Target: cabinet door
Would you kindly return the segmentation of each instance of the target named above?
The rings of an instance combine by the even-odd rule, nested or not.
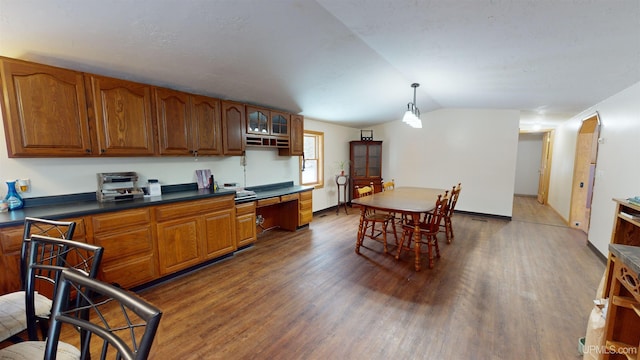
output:
[[[222,145],[220,102],[218,99],[194,95],[192,98],[192,108],[191,112],[192,120],[192,150],[196,151],[198,155],[221,155],[223,151]]]
[[[367,166],[367,145],[363,143],[352,143],[351,147],[352,165],[353,163],[351,178],[368,177]]]
[[[236,205],[236,229],[237,249],[255,242],[257,238],[256,221],[256,211],[255,202],[250,202],[248,203],[240,204]]]
[[[245,108],[243,104],[234,102],[222,101],[222,117],[223,139],[223,155],[243,155],[245,147],[244,144],[244,136],[245,132],[244,128],[245,120]]]
[[[158,223],[157,226],[157,237],[160,275],[166,275],[200,263],[199,239],[200,233],[200,223],[196,217],[188,219],[187,218]]]
[[[246,106],[247,128],[247,133],[257,134],[262,135],[270,135],[269,118],[270,114],[269,110],[263,108],[251,106]]]
[[[151,86],[117,79],[103,77],[95,75],[85,75],[85,85],[90,91],[90,103],[93,110],[90,115],[95,117],[99,151],[101,155],[132,156],[155,155],[153,129],[153,117],[151,109],[152,99]]]
[[[367,147],[367,177],[381,177],[381,167],[382,155],[381,144],[369,144]]]
[[[202,254],[206,260],[215,258],[226,254],[236,250],[235,231],[235,211],[232,209],[214,212],[204,215],[203,220],[205,228],[204,233],[204,238],[205,242],[203,248],[204,253]]]
[[[286,156],[302,156],[304,151],[304,117],[301,115],[296,115],[292,114],[290,117],[290,123],[289,148],[279,148],[279,155]]]
[[[160,88],[155,88],[154,91],[156,118],[158,131],[159,153],[162,155],[191,155],[193,148],[190,141],[191,125],[191,110],[190,97],[188,94],[173,90]]]
[[[91,155],[91,144],[84,85],[81,73],[73,71],[5,58],[0,58],[0,67],[2,82],[0,97],[4,100],[3,115],[9,157],[74,157]]]
[[[270,134],[281,137],[289,137],[289,125],[290,115],[286,113],[274,111],[270,111]]]

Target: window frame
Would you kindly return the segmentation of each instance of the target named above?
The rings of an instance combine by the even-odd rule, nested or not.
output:
[[[317,159],[318,167],[318,178],[316,182],[310,183],[303,183],[303,162],[307,160],[303,152],[303,156],[299,157],[299,183],[304,186],[312,186],[316,189],[324,188],[324,132],[315,131],[309,130],[304,130],[303,139],[303,144],[307,137],[311,137],[315,138],[315,140]]]

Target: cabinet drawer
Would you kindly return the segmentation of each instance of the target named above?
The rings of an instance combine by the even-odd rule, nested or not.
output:
[[[257,201],[257,207],[260,207],[267,206],[280,203],[280,197],[271,197],[273,198],[262,199]]]
[[[254,213],[256,208],[255,203],[254,201],[250,202],[236,205],[236,215],[240,215]]]
[[[96,234],[120,229],[139,224],[149,224],[151,220],[148,208],[141,208],[143,209],[138,209],[122,211],[118,211],[101,215],[93,216],[92,219],[93,232]]]
[[[94,241],[95,245],[104,247],[103,262],[107,263],[111,261],[119,261],[124,257],[139,254],[153,254],[153,242],[150,225],[135,227],[135,230],[129,230],[121,232],[110,233],[109,235],[98,235],[94,237]]]
[[[280,198],[282,203],[283,202],[294,201],[298,200],[298,195],[297,193],[296,194],[292,194],[282,195]]]
[[[208,199],[175,203],[170,205],[164,205],[154,208],[156,221],[160,222],[176,218],[194,216],[213,211],[232,208],[235,205],[234,196],[232,195]]]
[[[308,200],[312,200],[312,191],[307,191],[299,193],[299,197],[301,201]]]
[[[110,283],[116,283],[125,288],[130,288],[153,280],[157,278],[157,273],[153,257],[149,255],[150,256],[138,257],[129,260],[125,259],[108,265],[103,265],[100,278],[104,281]]]

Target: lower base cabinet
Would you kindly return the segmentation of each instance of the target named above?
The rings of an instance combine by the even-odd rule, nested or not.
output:
[[[299,195],[299,214],[298,227],[303,226],[309,224],[312,220],[313,216],[312,203],[312,192],[310,189],[309,191],[301,192]]]
[[[257,239],[256,220],[256,205],[254,200],[250,202],[236,205],[236,239],[238,248],[254,243]]]
[[[89,223],[92,229],[93,238],[89,241],[96,245],[104,247],[103,258],[99,278],[108,283],[114,283],[124,288],[134,287],[156,279],[158,275],[152,229],[150,212],[149,208],[136,209],[113,212],[91,216]]]
[[[210,199],[182,202],[169,205],[162,205],[154,208],[154,214],[156,225],[159,271],[161,276],[167,275],[232,252],[236,250],[235,211],[234,196],[226,196]]]

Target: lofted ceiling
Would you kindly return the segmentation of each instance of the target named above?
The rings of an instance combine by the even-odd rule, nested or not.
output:
[[[307,117],[359,128],[400,119],[413,95],[411,83],[418,82],[417,105],[423,113],[443,108],[481,108],[522,110],[522,123],[561,121],[640,81],[640,0],[281,0],[0,0],[0,55],[65,67],[300,113]]]

